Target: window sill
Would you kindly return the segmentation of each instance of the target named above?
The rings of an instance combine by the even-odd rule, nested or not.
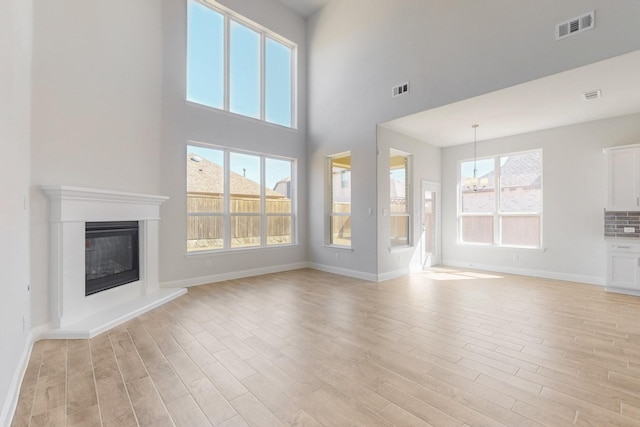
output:
[[[328,249],[341,251],[348,252],[353,252],[353,248],[351,247],[337,245],[325,244],[324,243],[323,248]]]
[[[388,249],[389,253],[405,252],[408,251],[413,250],[416,248],[414,246],[408,245],[402,245],[404,246],[399,246],[389,247]]]
[[[294,248],[299,246],[299,244],[284,244],[282,245],[263,246],[257,247],[235,248],[222,249],[218,249],[197,251],[189,251],[185,253],[185,256],[190,258],[193,257],[207,256],[221,254],[244,253],[248,252],[252,252],[271,251],[279,249],[287,249]]]
[[[537,252],[546,252],[546,247],[536,247],[516,246],[506,245],[484,244],[464,243],[458,242],[456,245],[466,247],[487,248],[508,249],[512,249],[520,251]]]

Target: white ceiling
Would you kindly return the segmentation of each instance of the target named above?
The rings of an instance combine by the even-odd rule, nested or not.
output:
[[[631,53],[487,94],[404,117],[381,125],[437,146],[444,147],[473,142],[472,124],[478,124],[478,140],[491,139],[640,112],[640,50]],[[590,101],[584,100],[582,93],[597,89],[601,90],[602,98]]]
[[[330,0],[278,0],[283,4],[293,11],[306,18],[310,16],[317,10],[326,4]]]

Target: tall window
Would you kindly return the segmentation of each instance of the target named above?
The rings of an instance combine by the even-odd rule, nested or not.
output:
[[[294,60],[296,45],[275,34],[252,23],[237,14],[214,7],[205,1],[189,0],[188,9],[187,82],[187,90],[186,97],[188,101],[250,117],[287,127],[294,127]]]
[[[395,150],[391,150],[390,165],[390,236],[391,246],[405,246],[410,245],[410,227],[409,182],[409,155]]]
[[[295,164],[293,160],[269,157],[261,154],[243,153],[221,148],[207,148],[195,146],[187,146],[187,248],[188,252],[271,246],[295,243],[294,232],[294,189],[292,185]]]
[[[329,217],[329,243],[333,245],[351,247],[351,160],[350,153],[345,153],[328,159],[330,179],[329,180],[329,196],[330,200]]]
[[[459,209],[459,242],[468,243],[536,248],[542,246],[542,217],[543,213],[542,196],[542,149],[527,152],[513,153],[477,160],[478,177],[488,179],[488,185],[475,191],[464,186],[464,179],[473,176],[474,160],[460,162]]]

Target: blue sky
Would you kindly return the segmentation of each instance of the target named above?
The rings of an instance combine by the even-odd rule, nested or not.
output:
[[[492,172],[495,167],[495,161],[493,157],[488,159],[478,159],[476,163],[477,175],[479,177],[481,177],[488,173]],[[462,178],[466,178],[473,177],[474,161],[472,160],[461,163],[461,174]]]
[[[195,1],[190,1],[188,13],[187,80],[187,100],[220,109],[224,108],[224,30],[225,20],[223,15]],[[260,118],[260,69],[261,65],[260,50],[261,37],[259,33],[234,20],[229,20],[230,47],[229,58],[229,111],[249,117]],[[265,119],[269,122],[289,127],[292,125],[292,49],[268,37],[265,37],[265,56],[264,60],[265,84]]]

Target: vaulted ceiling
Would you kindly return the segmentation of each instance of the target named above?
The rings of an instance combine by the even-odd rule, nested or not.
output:
[[[473,137],[472,124],[479,124],[478,140],[491,139],[640,112],[640,50],[603,61],[451,104],[414,114],[384,123],[383,126],[437,146],[445,147],[471,142]],[[278,0],[283,4],[306,19],[331,0]],[[586,100],[585,93],[599,91],[598,99]]]

